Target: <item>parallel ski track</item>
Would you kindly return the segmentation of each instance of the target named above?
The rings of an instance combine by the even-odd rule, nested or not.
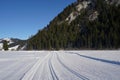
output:
[[[58,61],[62,66],[64,68],[72,74],[79,78],[81,80],[90,80],[88,78],[71,69],[67,66],[61,61],[61,58],[60,58],[58,53],[49,53],[49,54],[45,56],[42,60],[40,59],[34,64],[36,65],[32,65],[34,66],[25,74],[21,80],[33,80],[34,77],[37,72],[38,68],[40,68],[40,64],[41,66],[43,62],[44,63],[45,60],[47,60],[48,65],[52,79],[53,80],[59,80],[59,78],[55,71],[56,70],[58,69],[54,69],[52,62],[52,58],[55,58],[55,57],[52,56],[56,56],[56,61],[57,59]]]
[[[52,53],[51,59],[50,57],[48,64],[49,64],[49,66],[50,72],[53,80],[59,80],[58,76],[56,74],[51,62],[53,55]]]
[[[42,63],[43,62],[48,58],[49,58],[50,54],[46,55],[42,60],[40,58],[36,63],[25,75],[21,80],[33,80],[34,75],[36,74],[37,70],[40,66]]]
[[[63,63],[60,59],[58,54],[56,52],[57,56],[57,59],[62,66],[70,72],[79,78],[83,80],[90,80],[88,78],[82,75],[71,69]]]

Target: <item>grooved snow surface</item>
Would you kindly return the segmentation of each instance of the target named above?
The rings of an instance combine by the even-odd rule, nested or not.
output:
[[[6,52],[0,52],[0,80],[120,80],[120,51],[20,51],[16,52],[18,51],[11,52],[13,51],[10,51]]]

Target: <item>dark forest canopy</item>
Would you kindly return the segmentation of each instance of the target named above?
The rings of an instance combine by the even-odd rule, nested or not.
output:
[[[56,17],[52,20],[48,26],[41,30],[35,35],[29,39],[28,40],[27,45],[27,49],[30,50],[40,50],[44,49],[48,50],[57,49],[55,50],[62,49],[116,49],[120,48],[120,5],[116,6],[116,4],[108,4],[103,0],[97,0],[97,1],[94,6],[92,6],[81,11],[81,14],[77,16],[75,20],[73,20],[70,24],[69,22],[65,20],[69,15],[70,13],[75,11],[77,9],[75,8],[78,3],[76,2],[72,4],[67,7]],[[97,11],[99,15],[98,16],[94,21],[92,21],[87,18],[90,12],[92,12],[93,11]]]

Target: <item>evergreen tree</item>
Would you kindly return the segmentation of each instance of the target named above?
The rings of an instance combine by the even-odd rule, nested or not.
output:
[[[120,48],[120,36],[119,38],[120,32],[120,5],[116,6],[115,4],[108,4],[104,1],[106,0],[96,0],[94,6],[89,8],[84,9],[80,11],[80,15],[77,16],[75,20],[71,21],[71,23],[69,23],[66,19],[71,13],[72,12],[76,12],[76,5],[79,3],[74,3],[65,8],[63,12],[59,14],[49,23],[49,25],[42,30],[38,31],[38,33],[34,36],[32,37],[28,40],[27,49],[35,49],[39,50],[44,49],[77,49],[111,49],[111,48],[115,49]],[[98,18],[93,21],[90,21],[89,19],[89,15],[95,11],[97,11],[99,15],[96,17]],[[82,0],[78,0],[78,2],[84,1]],[[92,3],[91,5],[93,5]],[[90,9],[91,8],[93,9]]]
[[[3,43],[3,48],[5,51],[8,50],[8,43],[5,39]]]

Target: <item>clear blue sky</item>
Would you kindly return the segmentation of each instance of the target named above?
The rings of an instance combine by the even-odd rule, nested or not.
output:
[[[35,34],[37,33],[39,29],[41,29],[47,25],[56,15],[62,11],[65,7],[73,2],[77,1],[75,0],[0,0],[0,38],[15,38],[26,39],[30,37],[30,36]]]

